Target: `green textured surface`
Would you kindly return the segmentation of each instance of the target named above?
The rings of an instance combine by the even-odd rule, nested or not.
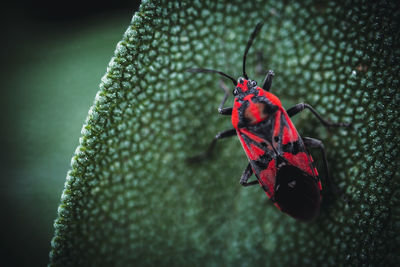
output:
[[[45,266],[49,260],[50,241],[54,233],[53,224],[65,180],[65,174],[70,167],[70,160],[78,141],[80,131],[102,76],[110,59],[110,53],[115,47],[131,17],[130,12],[112,11],[100,16],[93,16],[64,23],[55,21],[50,24],[23,17],[21,13],[9,12],[10,22],[5,24],[8,31],[3,33],[2,56],[5,55],[0,74],[0,138],[0,208],[1,212],[0,229],[0,266]]]
[[[312,265],[361,265],[394,264],[399,261],[400,200],[399,175],[398,170],[400,133],[399,48],[399,6],[393,2],[372,5],[362,1],[355,3],[304,4],[255,1],[251,3],[204,1],[200,3],[185,3],[144,1],[116,50],[87,119],[68,174],[55,225],[55,236],[52,242],[51,265],[122,266],[134,263],[142,265],[269,265],[273,266]],[[230,119],[218,116],[216,109],[222,97],[216,76],[204,74],[194,75],[183,71],[189,67],[207,67],[222,70],[236,77],[240,75],[242,54],[249,35],[258,21],[263,21],[265,25],[250,51],[247,71],[255,80],[262,81],[262,72],[256,75],[258,50],[263,56],[262,69],[273,69],[276,74],[272,89],[282,100],[285,106],[302,101],[310,103],[324,116],[333,121],[352,121],[354,126],[352,130],[338,129],[328,132],[306,111],[295,120],[299,133],[324,140],[335,183],[345,190],[351,201],[350,205],[327,194],[320,217],[310,224],[301,223],[280,212],[270,204],[260,188],[241,188],[237,181],[248,163],[237,139],[220,141],[217,152],[221,155],[193,166],[186,165],[185,159],[204,150],[215,133],[230,127]]]

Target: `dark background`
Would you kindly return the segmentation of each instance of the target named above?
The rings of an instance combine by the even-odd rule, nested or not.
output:
[[[1,17],[2,33],[0,55],[0,126],[0,208],[1,212],[0,229],[0,266],[47,266],[51,239],[53,235],[53,222],[57,215],[57,209],[71,158],[79,140],[80,132],[88,111],[93,102],[100,81],[113,54],[115,47],[129,24],[133,14],[138,8],[140,1],[111,1],[107,2],[87,1],[22,2],[18,1],[1,8]]]

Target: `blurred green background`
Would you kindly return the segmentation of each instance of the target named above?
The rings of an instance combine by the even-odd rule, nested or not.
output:
[[[0,183],[1,235],[0,266],[43,266],[47,264],[51,238],[54,232],[53,225],[71,158],[78,143],[81,128],[96,94],[100,80],[104,73],[117,43],[121,38],[139,4],[138,1],[119,1],[104,5],[100,2],[93,3],[85,1],[68,1],[68,3],[36,3],[20,2],[2,9],[1,23],[5,29],[2,34],[1,57],[1,95],[0,132],[1,136]]]

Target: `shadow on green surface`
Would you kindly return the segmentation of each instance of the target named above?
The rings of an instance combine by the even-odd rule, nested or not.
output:
[[[105,13],[82,16],[83,14],[74,15],[74,20],[67,20],[65,16],[60,21],[41,13],[42,17],[35,20],[33,15],[22,18],[22,14],[15,10],[6,17],[7,30],[2,44],[1,93],[0,102],[1,106],[0,127],[1,142],[0,165],[1,176],[0,180],[1,240],[1,266],[43,266],[47,264],[51,238],[54,232],[53,223],[56,216],[62,190],[71,157],[78,142],[82,125],[96,93],[100,79],[104,74],[108,63],[115,48],[131,18],[133,7],[125,10],[110,10]]]

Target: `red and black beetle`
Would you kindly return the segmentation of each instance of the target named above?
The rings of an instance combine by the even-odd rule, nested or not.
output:
[[[325,127],[338,126],[350,126],[346,123],[332,123],[325,120],[309,105],[305,103],[300,103],[286,110],[282,107],[279,98],[269,92],[274,75],[273,71],[269,70],[261,87],[254,81],[249,79],[245,70],[246,57],[254,39],[264,24],[258,23],[248,41],[243,58],[243,76],[237,80],[222,72],[210,69],[192,68],[187,71],[195,73],[216,73],[230,79],[235,87],[233,91],[234,99],[233,107],[223,108],[229,94],[227,87],[221,84],[225,91],[225,95],[218,109],[219,113],[223,115],[231,115],[233,128],[219,133],[215,137],[206,153],[200,157],[208,156],[214,147],[217,140],[237,135],[247,155],[249,162],[240,180],[240,184],[244,186],[259,184],[274,203],[280,210],[299,220],[308,221],[313,220],[319,213],[321,202],[321,192],[322,188],[320,179],[312,158],[306,148],[318,148],[322,151],[324,164],[327,174],[327,179],[330,180],[326,156],[323,144],[320,140],[307,137],[300,137],[290,118],[306,108],[310,110]],[[253,173],[257,176],[255,181],[248,181]]]

